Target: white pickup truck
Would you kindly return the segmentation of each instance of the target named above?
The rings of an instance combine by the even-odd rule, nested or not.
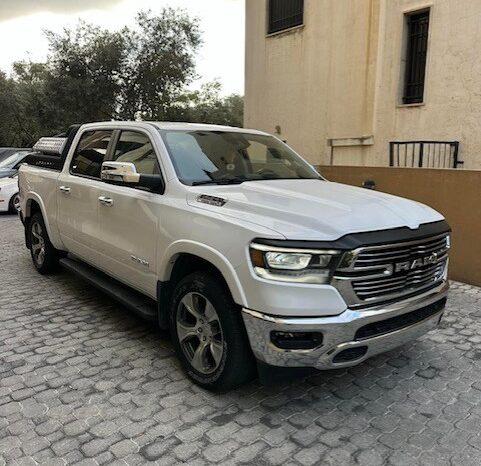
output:
[[[219,126],[152,122],[101,122],[74,127],[66,138],[42,138],[35,148],[48,155],[33,156],[19,170],[20,210],[33,263],[39,273],[51,273],[61,264],[163,328],[169,328],[178,357],[189,376],[199,385],[212,390],[228,390],[254,377],[258,368],[303,367],[330,369],[354,365],[418,337],[439,325],[448,292],[447,268],[450,243],[449,226],[441,215],[423,204],[366,189],[328,182],[318,172],[278,138],[259,131]]]

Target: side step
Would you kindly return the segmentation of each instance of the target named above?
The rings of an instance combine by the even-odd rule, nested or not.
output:
[[[77,275],[93,286],[97,288],[116,300],[124,306],[144,318],[151,321],[157,321],[157,305],[156,301],[132,289],[91,266],[85,263],[70,257],[66,257],[59,260],[61,266]]]

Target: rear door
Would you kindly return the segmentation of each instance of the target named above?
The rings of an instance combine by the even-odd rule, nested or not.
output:
[[[163,195],[139,188],[103,183],[99,193],[103,200],[99,208],[99,214],[102,242],[101,250],[105,258],[105,264],[108,272],[120,280],[145,293],[152,297],[156,296],[157,279],[156,270],[156,254],[163,199]],[[157,175],[161,173],[158,159],[151,140],[148,133],[140,130],[121,130],[109,160],[134,163],[139,174]]]
[[[111,145],[114,130],[104,129],[83,131],[70,163],[66,165],[58,179],[57,187],[58,225],[61,238],[64,244],[70,252],[90,263],[101,267],[101,259],[98,254],[100,243],[99,204],[100,189],[103,184],[100,180],[101,165],[106,157]]]

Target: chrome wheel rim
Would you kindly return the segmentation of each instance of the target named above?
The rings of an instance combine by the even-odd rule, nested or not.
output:
[[[43,231],[42,227],[39,222],[34,222],[31,227],[31,231],[32,235],[31,240],[32,255],[34,260],[38,266],[42,266],[45,259],[45,241],[43,237]]]
[[[212,304],[202,293],[190,292],[183,297],[178,306],[176,318],[176,327],[178,339],[183,352],[188,361],[194,369],[203,374],[209,374],[214,372],[220,366],[225,346],[222,329],[217,312]]]
[[[14,196],[13,201],[13,205],[16,211],[18,212],[20,209],[20,199],[18,194]]]

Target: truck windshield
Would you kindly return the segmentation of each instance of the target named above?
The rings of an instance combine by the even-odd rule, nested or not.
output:
[[[162,136],[180,181],[189,185],[212,184],[233,184],[248,181],[288,179],[322,179],[315,169],[292,151],[288,146],[271,136],[237,132],[211,131],[160,130]]]

